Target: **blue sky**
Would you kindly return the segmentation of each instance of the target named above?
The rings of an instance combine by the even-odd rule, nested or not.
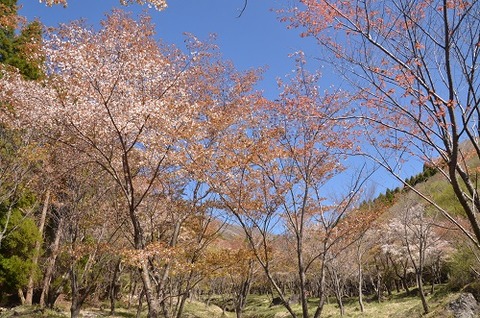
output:
[[[244,5],[244,0],[170,0],[166,11],[158,12],[145,6],[133,5],[126,7],[120,6],[119,0],[70,0],[67,9],[60,6],[49,7],[32,0],[19,0],[19,4],[23,6],[19,13],[31,20],[38,18],[47,26],[53,26],[82,18],[92,25],[98,26],[104,15],[114,8],[120,8],[138,14],[147,9],[157,29],[157,37],[167,43],[175,44],[181,48],[184,47],[185,32],[191,33],[201,39],[207,39],[212,32],[217,35],[217,42],[225,59],[232,60],[239,70],[262,67],[267,67],[263,80],[258,86],[268,98],[274,99],[278,93],[276,79],[290,73],[294,67],[294,60],[288,57],[291,53],[301,50],[306,53],[307,58],[320,56],[319,48],[312,39],[301,38],[298,30],[291,30],[283,23],[279,22],[277,15],[272,9],[285,8],[292,0],[267,1],[263,0],[248,1],[248,5],[241,17],[237,17]],[[376,193],[385,191],[386,187],[393,188],[400,184],[386,173],[377,173],[370,183]],[[318,60],[310,58],[308,63],[311,68],[321,68],[324,73],[320,85],[326,88],[333,85],[339,86],[337,78],[328,74],[328,67],[319,64]],[[333,192],[344,190],[343,176],[334,181]],[[419,171],[418,162],[414,168],[410,167],[404,170],[408,176]],[[356,158],[352,164],[359,166],[363,163]]]

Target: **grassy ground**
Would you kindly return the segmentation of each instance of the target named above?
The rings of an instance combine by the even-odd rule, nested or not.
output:
[[[440,291],[432,296],[428,296],[427,300],[430,307],[430,313],[423,316],[423,310],[420,299],[414,296],[407,296],[403,293],[398,294],[394,294],[380,303],[376,301],[364,301],[365,311],[361,312],[357,299],[345,300],[345,315],[342,317],[353,318],[415,318],[419,317],[426,318],[450,318],[454,316],[450,311],[446,310],[447,304],[459,296],[456,294],[450,294]],[[270,301],[266,296],[252,295],[248,298],[247,305],[244,312],[243,318],[278,318],[289,317],[288,313],[283,306],[274,306],[270,307]],[[332,298],[331,303],[325,305],[322,317],[326,318],[341,317],[337,305]],[[223,317],[216,315],[210,315],[203,313],[195,313],[192,317],[200,318],[219,317]],[[312,300],[309,307],[309,312],[312,317],[316,307],[316,301]],[[294,311],[300,314],[302,309],[299,304],[292,304]],[[227,313],[226,317],[234,317],[234,313]]]
[[[373,301],[365,301],[365,312],[360,312],[360,308],[355,298],[345,302],[345,318],[415,318],[419,317],[426,318],[450,318],[454,315],[444,308],[459,295],[439,292],[428,298],[430,313],[422,316],[423,312],[419,297],[406,296],[402,294],[396,294],[380,303]],[[267,296],[251,295],[248,299],[243,318],[278,318],[289,317],[288,313],[283,306],[270,306],[270,300]],[[220,303],[222,298],[213,299],[208,307],[205,303],[194,301],[187,302],[183,317],[188,318],[235,318],[235,313],[226,311],[224,313],[220,306],[225,307]],[[17,307],[8,311],[0,312],[0,318],[26,317],[31,318],[62,318],[69,317],[67,308],[60,308],[56,310],[48,310],[42,311],[35,307]],[[108,311],[89,308],[81,312],[84,318],[106,317],[115,318],[135,318],[135,310],[127,310],[119,308],[116,315],[110,316]],[[341,317],[337,304],[330,303],[325,305],[322,317],[326,318]],[[312,300],[309,307],[311,317],[315,311],[316,301]],[[301,308],[299,304],[292,304],[293,309],[300,314]],[[142,317],[146,316],[145,312]]]

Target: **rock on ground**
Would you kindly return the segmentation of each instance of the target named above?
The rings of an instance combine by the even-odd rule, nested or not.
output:
[[[469,318],[480,317],[480,307],[478,303],[474,297],[471,293],[462,293],[458,298],[448,304],[448,308],[453,312],[455,318]]]

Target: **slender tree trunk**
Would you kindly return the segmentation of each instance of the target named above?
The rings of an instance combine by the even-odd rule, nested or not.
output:
[[[342,316],[344,315],[344,309],[343,302],[342,298],[343,294],[341,283],[338,274],[337,270],[333,268],[330,268],[329,271],[330,275],[334,288],[334,292],[337,303],[339,307],[341,317]]]
[[[76,307],[73,307],[74,304],[72,302],[72,307],[70,308],[71,318],[75,318],[79,317],[81,309],[81,307],[80,306]]]
[[[112,279],[110,285],[109,295],[110,301],[110,315],[114,315],[115,311],[116,290],[116,285],[121,268],[121,259],[119,259],[115,267]]]
[[[325,275],[326,277],[325,270],[325,257],[323,257],[322,263],[320,271],[319,292],[318,290],[319,296],[319,303],[315,312],[314,317],[315,318],[320,318],[323,311],[323,310],[325,302]]]
[[[410,295],[410,290],[408,286],[408,282],[406,277],[406,273],[401,279],[403,287],[408,295],[409,293]]]
[[[401,281],[397,280],[399,279],[394,279],[394,283],[397,294],[399,294],[400,293]]]
[[[431,276],[431,288],[430,292],[433,296],[433,294],[435,290],[435,286],[437,275],[437,269],[436,271],[437,265],[437,261],[436,261],[432,264],[431,271],[432,271]]]
[[[136,315],[135,317],[138,318],[140,318],[142,310],[143,304],[144,291],[143,288],[140,292],[138,299],[138,303]]]
[[[185,293],[181,296],[177,311],[176,318],[181,318],[183,313],[185,303],[188,297],[188,295],[189,294]]]
[[[131,285],[130,283],[128,294],[127,309],[130,309],[131,305],[131,302],[133,298],[136,293],[137,285],[137,281],[138,280],[134,279],[134,276],[132,272],[130,274],[130,279]]]
[[[32,260],[32,265],[33,263],[32,269],[30,273],[28,282],[27,287],[25,302],[28,305],[32,305],[33,301],[34,280],[36,265],[38,264],[38,260],[43,239],[43,234],[46,217],[49,205],[50,193],[47,189],[46,193],[39,224],[39,228],[40,237],[35,243]]]
[[[300,298],[302,309],[302,317],[305,318],[309,318],[308,311],[308,304],[307,302],[305,289],[306,277],[303,259],[302,237],[300,234],[297,240],[297,261],[298,271],[300,283]]]
[[[9,203],[6,213],[4,213],[4,223],[3,227],[0,232],[0,247],[2,246],[2,242],[6,235],[10,221],[12,215],[14,204],[15,206],[15,200]],[[11,190],[9,197],[16,193],[16,189],[18,186],[19,185],[14,185],[16,186],[12,189]]]
[[[89,291],[85,290],[80,290],[78,286],[78,278],[75,272],[75,270],[72,265],[71,271],[70,269],[71,291],[71,299],[72,297],[70,310],[71,314],[71,318],[74,318],[79,317],[82,305],[83,305],[86,299],[89,294]]]
[[[391,284],[392,286],[390,279],[389,281],[385,283],[385,285],[387,292],[388,296],[391,297],[392,295],[392,288]]]
[[[363,272],[361,262],[361,256],[359,256],[358,259],[358,293],[359,299],[358,297],[359,302],[360,310],[363,314],[364,311],[363,296],[363,290],[362,292],[363,286]]]
[[[343,303],[342,296],[337,294],[336,293],[337,303],[339,307],[340,312],[340,316],[344,316],[345,312],[344,306]]]
[[[79,317],[80,312],[83,305],[87,297],[93,292],[93,288],[90,286],[86,289],[78,289],[78,283],[77,276],[72,267],[70,272],[71,282],[71,305],[70,310],[71,314],[71,318]]]
[[[288,302],[287,298],[285,296],[282,292],[276,281],[272,276],[269,270],[269,269],[264,267],[265,273],[268,279],[275,290],[278,294],[282,301],[283,306],[287,309],[292,318],[296,318],[297,316],[293,310]],[[272,300],[273,298],[273,289],[272,291]]]
[[[44,308],[46,304],[46,297],[48,297],[49,290],[50,288],[50,284],[54,269],[56,261],[59,251],[59,247],[61,235],[63,224],[63,218],[60,218],[56,230],[54,242],[51,248],[51,254],[48,260],[46,271],[44,276],[43,285],[42,291],[40,297],[40,308]]]
[[[181,318],[183,313],[185,303],[189,295],[191,287],[191,282],[194,272],[195,271],[191,270],[188,277],[185,288],[181,295],[179,303],[177,305],[175,317],[177,318]],[[180,291],[181,289],[182,281],[177,284],[179,285],[178,290]]]
[[[377,273],[376,291],[377,295],[377,301],[380,303],[382,300],[382,296],[383,292],[382,288],[383,284],[382,278],[379,270]]]
[[[417,283],[421,300],[424,311],[424,315],[425,314],[429,313],[429,309],[428,304],[426,300],[425,294],[423,286],[422,275],[422,271],[418,271],[416,276],[417,280]]]
[[[167,283],[170,272],[171,266],[170,264],[165,264],[163,270],[163,272],[156,287],[159,294],[159,298],[162,300],[158,304],[159,308],[161,308],[162,314],[164,318],[170,317],[169,308],[169,304],[165,301],[168,299],[173,299],[167,297]],[[181,218],[175,222],[174,232],[172,233],[172,237],[169,243],[169,246],[172,247],[176,246],[181,229],[181,227],[185,219]]]
[[[246,302],[246,300],[250,292],[251,283],[253,274],[253,264],[254,263],[250,262],[247,277],[243,282],[239,293],[237,296],[237,299],[235,308],[236,318],[241,318]]]

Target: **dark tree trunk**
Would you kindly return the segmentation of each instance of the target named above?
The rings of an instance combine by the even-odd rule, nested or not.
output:
[[[115,302],[117,294],[117,282],[118,278],[121,268],[121,260],[119,259],[115,267],[110,284],[109,294],[110,304],[110,314],[114,316],[115,310]]]
[[[57,227],[55,234],[55,238],[52,246],[51,247],[51,254],[47,262],[47,266],[44,277],[43,282],[43,286],[42,291],[40,297],[40,307],[43,308],[47,303],[46,298],[50,297],[49,296],[50,285],[55,266],[56,260],[59,253],[59,249],[60,243],[61,233],[63,225],[63,218],[60,218]],[[50,305],[53,306],[53,303]]]
[[[139,295],[138,302],[137,310],[136,314],[136,318],[140,318],[142,310],[143,305],[143,301],[144,293],[143,289],[142,289]]]

